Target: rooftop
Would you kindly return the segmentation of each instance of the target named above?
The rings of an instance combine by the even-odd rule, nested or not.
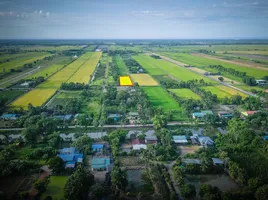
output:
[[[110,157],[93,157],[92,162],[91,164],[93,169],[97,169],[106,168],[110,165]]]

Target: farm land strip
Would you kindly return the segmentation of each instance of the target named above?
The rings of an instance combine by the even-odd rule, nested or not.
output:
[[[159,84],[148,74],[131,74],[132,79],[140,85],[138,86],[156,86]]]
[[[128,71],[126,66],[123,60],[120,55],[116,55],[115,58],[116,63],[119,71],[119,75],[123,76],[128,75]]]
[[[201,97],[189,89],[185,88],[181,88],[183,89],[169,89],[169,91],[173,93],[177,96],[184,99],[190,99],[199,100],[200,98]]]

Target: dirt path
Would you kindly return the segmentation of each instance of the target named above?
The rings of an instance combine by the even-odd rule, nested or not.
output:
[[[235,60],[227,60],[223,59],[208,55],[204,54],[196,53],[191,55],[196,56],[210,59],[219,61],[233,64],[237,64],[242,66],[251,68],[264,70],[268,71],[268,68],[262,67],[265,66],[265,65],[255,63],[251,63],[244,61],[246,62]]]

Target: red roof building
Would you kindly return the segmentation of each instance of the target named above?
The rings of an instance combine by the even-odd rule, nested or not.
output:
[[[254,114],[258,112],[256,111],[246,111],[241,113],[245,116],[249,116]]]
[[[141,139],[137,138],[137,139],[132,140],[132,145],[143,144],[145,144],[145,141]]]

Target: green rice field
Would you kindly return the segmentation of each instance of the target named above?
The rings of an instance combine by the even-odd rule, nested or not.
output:
[[[120,55],[116,55],[115,58],[116,64],[118,68],[119,72],[119,75],[123,76],[128,75],[128,72],[125,64],[123,60]]]
[[[185,88],[181,89],[169,89],[169,91],[173,92],[175,95],[181,98],[198,100],[200,99],[200,96],[195,93],[189,89]]]

